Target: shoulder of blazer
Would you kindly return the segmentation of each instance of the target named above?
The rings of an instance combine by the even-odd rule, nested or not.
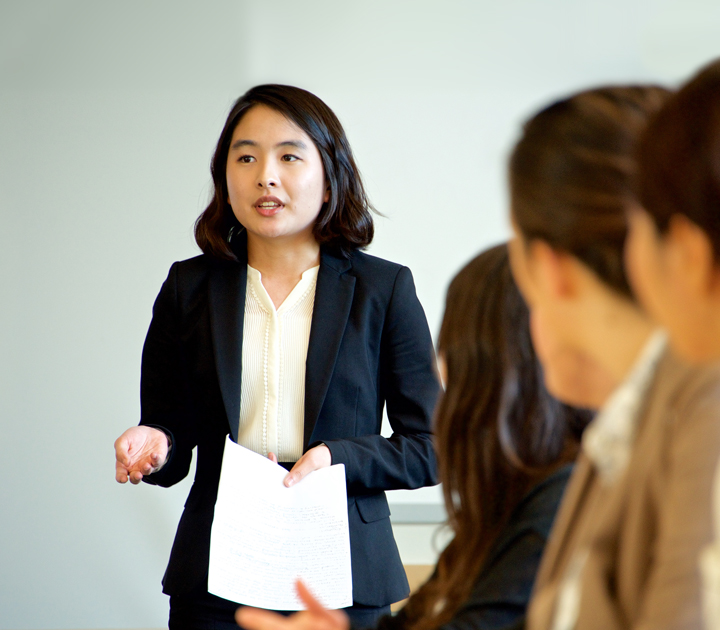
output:
[[[340,273],[347,273],[355,277],[361,286],[372,288],[374,292],[391,293],[400,272],[406,268],[402,265],[374,256],[358,250],[354,251],[347,259],[335,254],[330,250],[322,249],[322,262]]]
[[[233,238],[231,247],[238,260],[231,260],[216,258],[205,253],[183,260],[175,262],[170,269],[169,276],[175,275],[175,280],[179,287],[191,289],[204,284],[210,275],[217,275],[232,274],[247,263],[247,240],[243,230]]]
[[[567,464],[554,472],[529,490],[513,511],[508,521],[491,546],[484,564],[483,572],[490,570],[494,563],[510,548],[517,543],[518,538],[530,534],[536,540],[541,540],[543,549],[549,536],[555,517],[573,468],[573,464]]]
[[[706,398],[720,401],[720,363],[705,365],[691,366],[685,363],[674,354],[672,350],[668,350],[663,357],[657,371],[657,377],[658,387],[668,391],[670,397],[668,403],[677,409],[686,407]]]
[[[510,519],[515,522],[533,528],[547,536],[556,514],[557,510],[573,469],[573,463],[563,465],[531,488],[521,500]]]
[[[202,254],[191,258],[175,262],[171,267],[169,277],[174,275],[174,280],[180,287],[192,287],[203,282],[216,262],[206,254]]]
[[[199,290],[203,290],[210,276],[229,272],[232,273],[241,263],[234,261],[218,259],[202,254],[191,258],[176,262],[172,265],[168,275],[168,280],[175,284],[175,288],[179,293],[180,299],[190,299]]]
[[[645,431],[647,426],[659,430],[674,424],[683,415],[683,411],[699,403],[706,396],[712,396],[720,402],[720,366],[691,366],[685,363],[668,348],[661,357],[646,396],[640,422],[641,431]]]

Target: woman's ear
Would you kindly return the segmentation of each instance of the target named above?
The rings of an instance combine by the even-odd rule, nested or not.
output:
[[[529,254],[530,264],[534,268],[536,277],[550,297],[557,299],[573,297],[577,293],[579,277],[577,271],[577,262],[574,257],[567,253],[555,249],[546,242],[539,239],[535,239],[529,243]]]
[[[689,291],[698,298],[705,299],[713,297],[720,300],[720,269],[717,264],[712,243],[706,232],[696,224],[684,215],[676,214],[670,218],[666,240],[668,264],[671,268],[671,274],[677,278],[682,278]]]

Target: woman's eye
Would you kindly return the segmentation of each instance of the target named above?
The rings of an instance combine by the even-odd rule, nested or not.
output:
[[[287,154],[282,156],[282,160],[288,162],[293,162],[298,160],[299,158],[296,156],[291,154]]]
[[[253,162],[255,158],[253,156],[249,155],[243,155],[238,158],[238,162],[245,163],[249,163]]]

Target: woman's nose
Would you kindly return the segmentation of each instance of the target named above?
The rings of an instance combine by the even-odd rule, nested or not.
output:
[[[272,188],[277,187],[279,179],[278,178],[271,161],[267,161],[262,166],[258,175],[257,184],[258,188]]]

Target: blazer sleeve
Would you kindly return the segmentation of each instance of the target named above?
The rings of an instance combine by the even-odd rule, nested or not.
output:
[[[192,405],[189,399],[184,366],[185,362],[180,341],[180,318],[178,302],[178,264],[174,263],[153,306],[153,315],[143,349],[141,376],[141,426],[148,426],[162,430],[171,438],[172,446],[168,461],[160,471],[143,477],[143,482],[168,487],[180,481],[188,474],[192,457],[192,450],[197,442],[194,432],[195,423],[190,421]]]
[[[437,483],[436,465],[431,433],[431,424],[439,388],[432,340],[423,309],[417,297],[411,271],[403,266],[397,273],[385,316],[381,344],[379,374],[381,396],[385,398],[387,413],[393,432],[392,437],[386,438],[376,434],[350,438],[324,441],[332,453],[332,463],[343,463],[345,467],[348,489],[353,495],[393,489],[412,489]]]

